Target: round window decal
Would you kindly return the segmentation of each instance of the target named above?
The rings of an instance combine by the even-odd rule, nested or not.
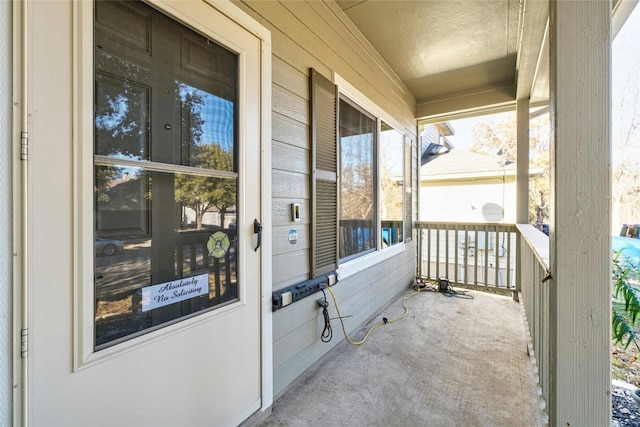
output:
[[[214,257],[219,258],[225,255],[229,249],[230,243],[229,236],[228,238],[227,234],[221,231],[217,231],[209,237],[207,247],[209,251],[209,255]]]

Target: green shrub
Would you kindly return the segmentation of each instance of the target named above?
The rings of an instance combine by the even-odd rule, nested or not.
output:
[[[640,316],[640,298],[637,287],[638,285],[637,281],[640,268],[632,264],[629,259],[622,257],[617,252],[612,261],[613,283],[612,328],[613,338],[616,343],[624,343],[626,349],[633,341],[640,352],[636,337],[634,329],[637,321]]]

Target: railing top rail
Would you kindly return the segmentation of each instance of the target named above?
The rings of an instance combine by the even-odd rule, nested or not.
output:
[[[481,229],[485,228],[489,229],[496,228],[504,228],[516,230],[518,224],[508,223],[490,223],[450,222],[428,221],[416,221],[415,224],[416,228],[427,227],[447,226],[454,227],[468,227],[472,229]]]
[[[529,224],[515,224],[521,236],[528,244],[539,263],[549,272],[549,237],[536,228]]]

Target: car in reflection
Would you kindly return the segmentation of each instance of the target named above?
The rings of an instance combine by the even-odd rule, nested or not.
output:
[[[123,251],[124,247],[123,242],[118,240],[98,237],[95,240],[95,254],[99,256],[102,255],[107,256],[111,256],[119,252]]]

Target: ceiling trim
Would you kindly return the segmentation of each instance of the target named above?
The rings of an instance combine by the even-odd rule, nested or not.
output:
[[[544,41],[545,43],[549,16],[549,4],[547,1],[525,0],[521,8],[518,41],[516,69],[516,99],[527,99],[531,97],[532,90],[535,84],[536,76],[540,76],[544,71],[539,68],[541,64],[541,54],[544,50]]]
[[[446,121],[451,121],[491,114],[495,114],[515,110],[516,104],[515,102],[491,106],[485,106],[474,109],[452,113],[439,115],[417,120],[418,126],[434,124]]]
[[[515,91],[516,89],[514,85],[503,85],[470,92],[465,92],[423,101],[417,103],[416,108],[416,119],[434,119],[439,117],[463,114],[472,111],[486,110],[493,108],[499,108],[512,109],[515,104]]]

